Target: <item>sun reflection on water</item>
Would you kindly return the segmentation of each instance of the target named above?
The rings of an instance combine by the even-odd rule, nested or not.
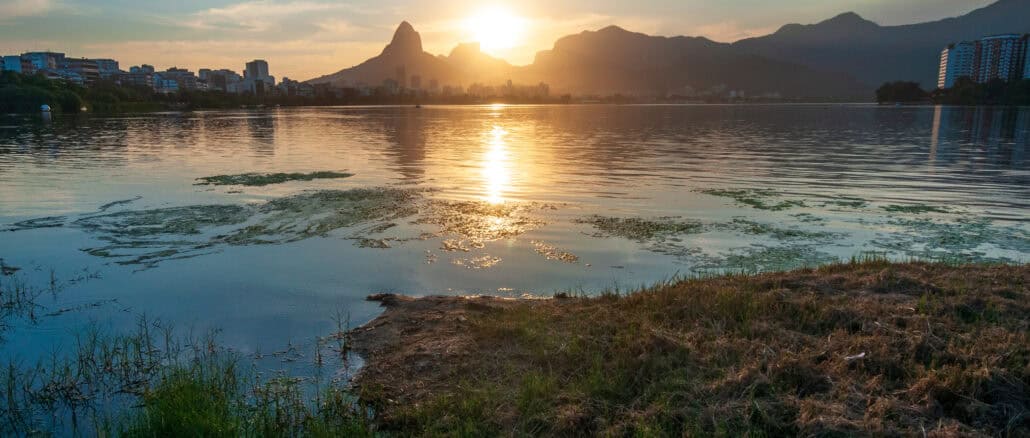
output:
[[[500,204],[505,202],[505,193],[510,189],[511,179],[510,159],[506,139],[508,132],[500,126],[495,125],[489,134],[486,151],[483,158],[482,173],[485,184],[484,193],[484,199],[491,204]]]

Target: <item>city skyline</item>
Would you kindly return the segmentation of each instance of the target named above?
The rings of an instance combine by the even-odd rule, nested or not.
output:
[[[188,69],[236,67],[249,60],[262,58],[277,66],[278,75],[306,79],[363,61],[381,51],[382,43],[402,19],[414,22],[422,32],[427,52],[446,55],[457,43],[481,38],[474,26],[466,25],[470,16],[482,15],[485,6],[468,2],[439,3],[431,7],[392,2],[338,4],[311,0],[289,1],[211,2],[187,1],[174,4],[152,3],[146,9],[120,0],[97,2],[15,0],[0,5],[0,53],[50,50],[97,58],[116,58],[124,65],[152,64],[164,68],[175,66]],[[817,2],[799,1],[806,8],[792,8],[749,1],[736,1],[715,9],[699,1],[671,2],[656,0],[634,4],[632,10],[615,2],[604,2],[591,7],[577,2],[545,7],[539,2],[491,6],[504,8],[521,23],[519,40],[484,48],[489,53],[519,65],[529,63],[537,51],[549,48],[558,37],[613,24],[654,35],[701,35],[721,42],[769,33],[790,22],[814,23],[851,9],[866,18],[887,25],[921,22],[959,15],[989,4],[991,0],[965,1],[915,1],[900,5],[878,0]],[[105,28],[101,36],[91,29]]]

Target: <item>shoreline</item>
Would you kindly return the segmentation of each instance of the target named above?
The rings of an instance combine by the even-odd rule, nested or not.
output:
[[[375,409],[379,428],[397,434],[447,432],[562,435],[655,433],[662,434],[895,434],[992,435],[1030,431],[1030,363],[1028,330],[1030,265],[956,265],[868,261],[765,274],[685,280],[623,295],[520,300],[491,297],[410,297],[388,294],[369,296],[386,308],[380,316],[348,333],[352,347],[366,362],[353,381],[357,395]]]

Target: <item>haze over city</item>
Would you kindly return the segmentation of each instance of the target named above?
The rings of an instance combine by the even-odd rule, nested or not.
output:
[[[314,0],[276,1],[150,1],[0,0],[0,53],[18,53],[28,50],[55,50],[87,57],[114,57],[127,66],[148,63],[163,67],[235,67],[255,58],[269,60],[280,76],[307,79],[356,64],[378,53],[402,20],[410,21],[421,33],[426,52],[446,55],[457,43],[483,40],[483,51],[518,65],[529,64],[537,51],[550,48],[558,37],[613,25],[648,34],[702,36],[724,43],[767,34],[788,23],[814,23],[850,10],[883,25],[915,23],[960,15],[989,4],[991,0],[919,0],[904,2],[881,0],[851,0],[770,2],[746,0],[720,1],[717,6],[701,0],[646,0],[629,3],[616,1],[522,2],[488,2],[446,1],[436,2],[368,1],[334,2]]]

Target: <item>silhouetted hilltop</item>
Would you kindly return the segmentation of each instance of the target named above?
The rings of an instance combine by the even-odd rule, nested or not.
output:
[[[517,67],[483,53],[476,44],[460,44],[447,56],[435,56],[424,52],[418,32],[408,23],[403,21],[381,54],[357,66],[309,81],[315,83],[380,86],[385,79],[396,79],[402,66],[407,80],[413,75],[421,76],[424,88],[433,78],[441,85],[495,84],[508,80],[523,84],[548,83],[555,92],[581,94],[610,94],[619,93],[652,95],[717,93],[721,90],[742,91],[751,96],[764,94],[797,97],[868,98],[879,83],[898,80],[916,81],[926,88],[935,86],[940,49],[954,41],[979,38],[990,34],[1030,32],[1030,0],[1002,0],[962,16],[926,23],[898,26],[881,26],[850,11],[812,25],[787,24],[771,35],[742,40],[732,44],[720,43],[701,37],[659,37],[633,32],[613,26],[559,38],[551,49],[539,52],[531,65]]]
[[[962,16],[924,23],[898,26],[881,26],[850,12],[816,24],[808,25],[788,24],[771,35],[737,41],[733,46],[757,55],[801,64],[816,69],[848,73],[870,86],[896,80],[916,81],[926,88],[936,86],[937,68],[940,52],[947,44],[957,41],[974,39],[993,34],[1030,32],[1030,0],[1001,0],[995,3]]]
[[[456,47],[449,57],[435,56],[424,51],[420,35],[408,22],[404,20],[396,30],[391,41],[379,55],[353,67],[308,81],[312,83],[331,83],[337,86],[363,84],[371,86],[381,85],[385,79],[399,80],[399,68],[403,68],[406,82],[413,76],[419,76],[425,88],[430,80],[435,80],[441,85],[468,84],[477,80],[508,78],[512,66],[504,61],[482,53],[478,44],[463,44]],[[403,83],[404,87],[411,83]]]
[[[722,90],[744,91],[746,95],[775,94],[790,97],[854,97],[868,94],[866,87],[843,74],[821,72],[802,66],[741,52],[728,44],[714,42],[702,37],[660,37],[631,32],[615,26],[610,26],[594,32],[589,31],[559,39],[552,49],[538,53],[533,64],[522,69],[521,79],[527,82],[543,81],[551,84],[553,89],[588,94],[630,93],[637,94],[700,94]]]

